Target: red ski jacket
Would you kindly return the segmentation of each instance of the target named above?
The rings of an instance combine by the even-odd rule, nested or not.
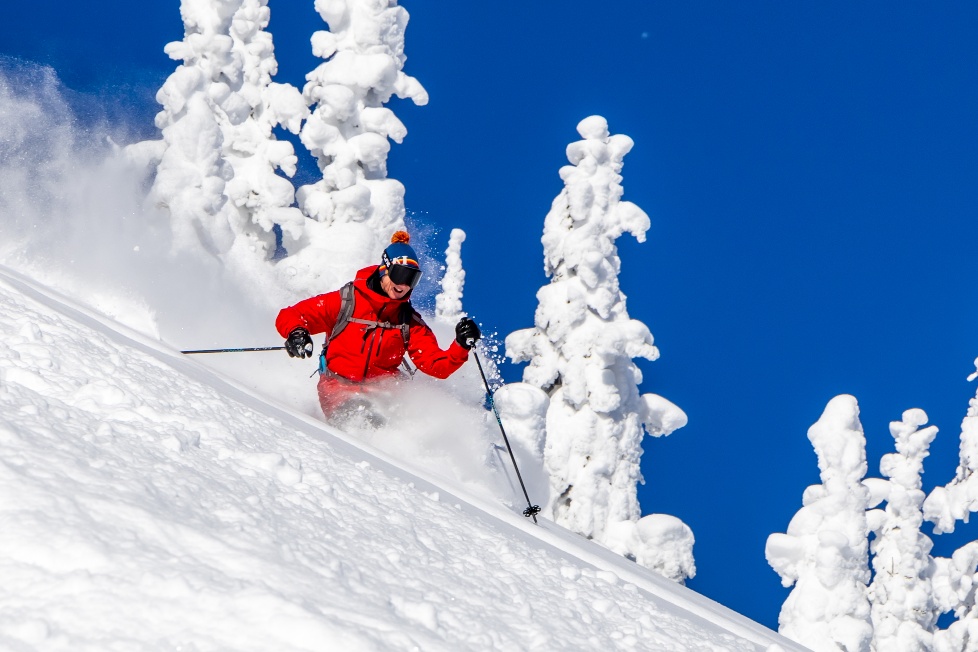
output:
[[[405,351],[420,371],[437,378],[446,378],[460,368],[468,358],[468,351],[453,340],[447,351],[440,349],[435,335],[416,311],[412,311],[409,343],[406,351],[401,330],[397,328],[377,328],[351,321],[328,345],[326,363],[330,371],[355,382],[397,374]],[[340,291],[338,290],[304,300],[279,312],[276,322],[277,330],[284,339],[296,328],[302,327],[312,334],[332,332],[341,307]],[[400,323],[401,307],[408,299],[395,300],[368,287],[367,280],[377,269],[376,265],[359,270],[353,283],[355,301],[352,317],[369,321]]]

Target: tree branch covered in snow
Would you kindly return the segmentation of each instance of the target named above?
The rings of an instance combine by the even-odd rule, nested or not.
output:
[[[543,237],[545,270],[551,281],[539,291],[534,328],[514,332],[506,339],[507,355],[517,362],[528,361],[523,382],[549,393],[545,457],[553,498],[551,512],[555,521],[679,582],[694,574],[692,532],[678,519],[654,514],[642,520],[635,487],[642,479],[639,467],[644,433],[665,436],[686,423],[686,416],[677,406],[654,394],[638,395],[642,374],[632,360],[635,356],[655,361],[659,355],[647,326],[629,317],[618,281],[620,266],[615,240],[626,232],[643,242],[650,218],[634,204],[623,200],[620,171],[633,142],[625,135],[610,135],[604,118],[592,115],[577,126],[583,139],[567,147],[570,164],[559,171],[565,185],[546,218]]]

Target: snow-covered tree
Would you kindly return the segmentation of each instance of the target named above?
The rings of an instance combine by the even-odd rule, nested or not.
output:
[[[547,395],[540,389],[521,383],[501,385],[501,378],[494,355],[496,345],[491,335],[480,340],[475,348],[492,392],[492,409],[501,416],[514,455],[518,461],[522,480],[533,502],[545,501],[549,493],[547,477],[543,467],[543,445]],[[436,321],[432,328],[442,327],[451,337],[458,320],[467,315],[462,303],[465,275],[460,251],[467,235],[461,229],[452,229],[445,257],[445,265],[441,283],[441,291],[436,297]],[[521,510],[526,507],[522,490],[502,441],[493,446],[491,461],[508,480],[514,503]],[[463,400],[477,402],[484,400],[486,396],[481,375],[473,366],[467,365],[456,377],[456,391]],[[494,416],[486,412],[487,422],[494,420]],[[495,432],[497,426],[494,422],[488,427]]]
[[[303,94],[290,85],[271,82],[277,67],[270,35],[264,31],[270,21],[267,0],[181,0],[186,38],[164,48],[171,58],[183,61],[156,96],[163,108],[156,120],[163,139],[127,147],[128,158],[142,164],[156,164],[150,200],[169,215],[177,249],[208,252],[251,289],[272,285],[277,300],[306,296],[340,286],[359,268],[375,260],[393,232],[404,228],[404,187],[387,175],[388,138],[401,143],[407,129],[384,104],[394,95],[425,105],[428,96],[419,83],[402,72],[407,12],[393,0],[316,0],[315,7],[331,31],[316,31],[311,38],[313,53],[327,60],[308,75]],[[290,143],[275,139],[273,129],[280,125],[296,134],[318,160],[323,178],[296,191],[277,171],[292,177],[298,163]],[[273,262],[278,225],[288,258]]]
[[[594,115],[577,125],[583,139],[567,147],[570,164],[559,171],[565,185],[546,217],[543,238],[546,273],[551,282],[539,290],[534,328],[517,331],[506,339],[507,355],[517,362],[527,361],[523,382],[549,393],[546,422],[545,462],[551,481],[552,502],[548,507],[555,521],[679,582],[694,574],[692,531],[678,519],[662,515],[641,516],[636,486],[642,480],[640,468],[643,435],[663,436],[686,424],[686,415],[669,401],[653,394],[638,394],[642,376],[632,358],[656,359],[659,355],[648,327],[628,316],[625,297],[618,285],[620,263],[615,242],[626,231],[642,242],[650,225],[648,216],[632,202],[622,201],[621,168],[634,142],[625,135],[610,135],[605,119]]]
[[[932,540],[920,531],[923,520],[922,505],[925,497],[922,486],[923,461],[938,430],[936,426],[920,429],[928,420],[926,413],[918,408],[903,412],[902,421],[890,423],[890,432],[894,439],[897,452],[883,456],[880,466],[881,475],[890,480],[867,479],[864,483],[872,494],[871,505],[886,500],[885,510],[875,509],[867,514],[869,529],[876,534],[871,546],[874,575],[868,594],[872,607],[873,639],[872,649],[879,652],[922,652],[933,649],[933,632],[942,609],[935,600],[931,582],[936,570],[935,562],[930,553],[933,546]]]
[[[772,534],[767,545],[768,560],[787,586],[798,582],[781,611],[781,632],[817,650],[842,650],[966,652],[978,649],[978,542],[967,543],[947,558],[931,556],[932,540],[920,531],[923,520],[933,521],[935,534],[953,531],[957,520],[966,520],[976,508],[976,455],[978,451],[978,398],[973,399],[962,425],[960,462],[955,479],[924,497],[922,483],[923,463],[938,428],[922,428],[928,417],[919,409],[905,411],[901,421],[889,424],[897,452],[883,456],[880,467],[883,479],[865,478],[859,488],[854,482],[865,472],[865,444],[854,398],[846,396],[834,399],[809,434],[818,454],[824,484],[806,489],[802,510],[793,518],[786,534]],[[872,533],[875,537],[869,546],[873,575],[872,585],[863,590],[865,544]],[[952,611],[956,619],[945,631],[938,628],[938,617]],[[870,607],[869,648],[861,647],[866,639],[864,616],[866,602]]]
[[[272,129],[281,124],[294,133],[298,133],[302,119],[308,115],[308,110],[298,90],[292,86],[271,81],[277,69],[271,35],[264,30],[270,18],[267,0],[244,0],[231,17],[232,56],[237,64],[230,72],[241,74],[239,79],[232,80],[226,106],[227,123],[222,125],[225,135],[224,156],[233,169],[233,176],[228,182],[225,193],[234,209],[232,228],[238,236],[233,248],[246,264],[256,256],[266,261],[275,253],[276,239],[273,229],[276,224],[286,233],[297,238],[302,231],[304,220],[300,211],[294,207],[294,189],[291,183],[276,173],[279,169],[291,178],[296,172],[297,160],[290,142],[276,140]]]
[[[297,132],[307,110],[298,91],[291,86],[270,83],[277,67],[270,34],[264,31],[270,18],[266,0],[181,0],[181,13],[185,26],[185,39],[168,44],[165,50],[170,57],[183,62],[166,81],[156,97],[163,108],[155,120],[163,135],[154,152],[145,144],[131,148],[135,156],[154,154],[159,158],[150,199],[169,214],[176,247],[186,250],[203,250],[235,266],[250,269],[254,260],[269,260],[275,250],[274,224],[279,224],[288,233],[301,235],[303,216],[291,206],[295,197],[292,185],[274,172],[294,173],[297,161],[290,143],[276,140],[271,129],[280,123]]]
[[[773,534],[767,539],[766,554],[769,564],[780,575],[785,586],[795,585],[783,606],[779,618],[780,632],[818,652],[868,652],[871,648],[873,629],[867,585],[870,579],[868,548],[868,525],[866,513],[870,499],[869,491],[862,481],[867,471],[864,436],[855,397],[844,395],[832,399],[817,422],[807,432],[817,455],[822,484],[807,487],[803,496],[803,507],[792,519],[785,534]]]
[[[941,652],[954,652],[978,649],[978,599],[975,592],[978,587],[978,542],[971,542],[955,551],[950,560],[938,560],[939,569],[934,588],[943,611],[953,611],[957,619],[945,630],[935,633],[935,649]],[[969,408],[961,424],[959,463],[955,476],[947,485],[935,487],[923,503],[924,517],[934,524],[934,533],[954,532],[957,521],[968,522],[971,513],[978,511],[978,423],[978,395],[970,400]],[[967,379],[972,381],[978,378],[977,371]],[[978,369],[978,358],[974,362]]]
[[[448,249],[446,251],[445,271],[441,283],[441,291],[436,297],[436,318],[446,324],[455,325],[465,314],[462,304],[462,296],[465,278],[465,272],[462,265],[461,247],[466,237],[465,231],[456,228],[451,231]]]
[[[927,498],[924,504],[924,513],[927,520],[933,522],[935,533],[953,532],[957,521],[968,522],[971,513],[978,511],[978,395],[970,401],[969,408],[961,426],[959,462],[955,478],[945,486],[935,488]],[[970,382],[978,377],[978,371],[968,378]],[[974,363],[978,369],[978,358]]]
[[[451,231],[448,248],[445,253],[445,264],[440,284],[441,291],[435,296],[435,322],[433,327],[441,331],[448,337],[454,338],[454,328],[461,318],[467,316],[462,304],[465,279],[465,271],[462,264],[461,249],[466,237],[465,231],[456,228]],[[461,373],[457,378],[468,378],[471,382],[465,383],[477,390],[474,395],[482,397],[482,381],[477,371],[471,369]],[[483,355],[481,360],[484,371],[492,384],[499,378],[499,373],[494,361],[491,357]],[[477,350],[484,352],[485,340],[481,339],[477,345]]]
[[[312,34],[313,54],[327,60],[309,74],[302,94],[314,110],[301,129],[301,141],[316,158],[323,175],[320,181],[299,188],[296,195],[300,208],[311,220],[299,242],[286,241],[284,246],[295,253],[287,265],[293,272],[315,281],[318,286],[331,284],[318,278],[325,273],[321,260],[329,257],[331,269],[341,268],[341,275],[351,275],[356,268],[375,259],[394,231],[404,228],[404,186],[398,181],[387,178],[387,157],[391,140],[400,144],[408,130],[385,104],[394,96],[411,99],[418,105],[426,104],[429,96],[419,82],[403,72],[405,31],[410,15],[394,0],[315,0],[316,9],[329,28]],[[356,251],[338,250],[336,241],[359,243]]]

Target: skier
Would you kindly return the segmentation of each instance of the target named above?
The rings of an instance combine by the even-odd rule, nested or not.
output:
[[[327,337],[320,360],[320,377],[317,388],[322,410],[328,419],[349,417],[366,408],[368,421],[375,426],[383,422],[367,397],[387,388],[387,381],[398,378],[406,354],[421,372],[443,380],[460,368],[468,358],[468,350],[482,335],[473,319],[464,318],[455,326],[456,338],[445,351],[441,349],[433,332],[410,304],[410,296],[422,276],[417,255],[409,243],[410,237],[405,231],[397,231],[382,254],[381,264],[360,269],[353,281],[339,290],[307,299],[280,311],[276,321],[277,331],[286,338],[285,347],[290,357],[307,358],[314,354],[311,334],[326,333]]]

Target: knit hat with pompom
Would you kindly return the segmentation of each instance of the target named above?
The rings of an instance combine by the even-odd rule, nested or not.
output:
[[[393,234],[390,245],[383,251],[381,264],[378,270],[381,276],[387,275],[394,266],[416,270],[414,274],[408,276],[420,278],[421,271],[418,261],[418,257],[414,249],[409,245],[410,235],[404,231],[398,231]]]

